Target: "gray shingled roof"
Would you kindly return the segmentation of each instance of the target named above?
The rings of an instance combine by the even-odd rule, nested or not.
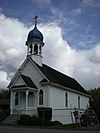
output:
[[[36,85],[34,84],[31,78],[25,75],[20,74],[22,75],[21,76],[24,81],[28,87],[31,87],[37,89]]]
[[[20,85],[12,86],[12,88],[22,88],[27,86],[28,87],[34,88],[37,89],[36,85],[34,84],[31,78],[25,75],[21,74],[21,76],[25,83],[25,85]]]
[[[76,91],[84,93],[89,95],[87,92],[75,79],[68,76],[50,67],[44,64],[43,63],[42,67],[35,63],[37,66],[46,77],[51,83],[54,83],[62,86],[65,87],[72,89]],[[42,79],[44,80],[40,81],[40,83],[47,82],[46,79]]]

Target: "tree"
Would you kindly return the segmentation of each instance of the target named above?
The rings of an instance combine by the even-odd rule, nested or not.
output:
[[[95,112],[96,113],[99,120],[100,122],[100,87],[98,88],[92,89],[87,92],[91,95],[90,106]]]
[[[0,92],[0,99],[9,99],[10,97],[10,93],[8,89],[6,90],[2,89]]]

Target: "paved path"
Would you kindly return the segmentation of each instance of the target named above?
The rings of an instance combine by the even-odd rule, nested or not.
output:
[[[24,127],[10,126],[4,126],[0,125],[0,133],[100,133],[100,131],[88,131],[84,130],[86,131],[74,130],[64,130],[50,129],[36,128],[28,127]]]

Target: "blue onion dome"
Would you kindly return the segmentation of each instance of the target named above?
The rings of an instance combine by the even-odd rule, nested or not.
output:
[[[27,41],[35,40],[39,40],[39,41],[43,42],[43,36],[41,32],[37,29],[36,24],[34,28],[34,29],[29,32],[28,36]]]

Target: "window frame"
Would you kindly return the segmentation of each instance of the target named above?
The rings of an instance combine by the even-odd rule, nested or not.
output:
[[[66,91],[65,96],[65,107],[68,107],[68,93]]]
[[[41,105],[41,107],[44,103],[44,93],[42,89],[40,89],[39,94],[39,105]]]
[[[17,91],[15,94],[15,106],[18,106],[19,102],[19,95]]]
[[[78,107],[80,110],[80,96],[78,96]]]
[[[36,43],[34,46],[34,54],[38,54],[38,45]]]

